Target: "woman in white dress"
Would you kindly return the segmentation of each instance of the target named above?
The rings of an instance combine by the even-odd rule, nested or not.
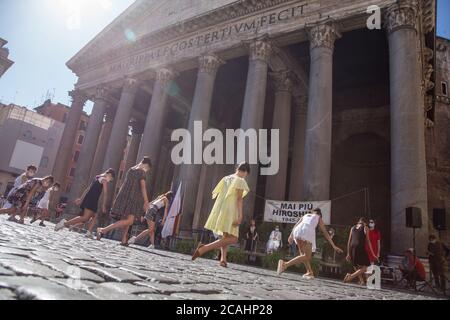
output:
[[[319,226],[323,234],[336,252],[340,253],[344,252],[335,245],[325,227],[322,217],[322,213],[320,209],[315,209],[310,213],[303,216],[294,227],[289,238],[289,244],[296,243],[300,253],[299,256],[287,262],[280,260],[278,264],[278,268],[277,272],[280,276],[287,268],[304,262],[307,272],[303,277],[307,279],[314,279],[314,273],[310,263],[312,257],[312,253],[316,251],[316,228]]]

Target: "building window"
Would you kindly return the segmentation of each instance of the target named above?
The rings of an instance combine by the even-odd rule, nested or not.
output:
[[[49,158],[45,156],[41,159],[41,162],[40,167],[43,168],[48,168],[49,160]]]
[[[448,94],[448,86],[447,82],[442,82],[441,84],[442,88],[442,92],[443,96],[446,96],[447,98]]]
[[[70,177],[74,177],[75,175],[75,168],[71,168],[69,175]]]
[[[62,122],[65,123],[67,122],[67,117],[68,117],[67,113],[64,113]]]
[[[80,121],[79,128],[79,130],[85,131],[86,129],[86,122],[84,121]]]
[[[24,137],[28,139],[32,139],[32,132],[29,130],[27,130],[23,135]]]
[[[78,151],[77,150],[74,154],[73,161],[76,162],[80,159],[79,158],[80,152]]]
[[[82,144],[84,140],[84,136],[82,135],[81,134],[78,138],[78,144]]]

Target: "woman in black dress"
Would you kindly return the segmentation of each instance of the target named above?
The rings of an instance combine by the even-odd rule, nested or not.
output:
[[[111,215],[115,217],[119,217],[121,220],[104,228],[97,228],[97,240],[100,240],[107,233],[117,229],[123,229],[122,241],[121,245],[128,246],[128,232],[130,227],[134,224],[135,218],[141,216],[149,209],[150,205],[147,192],[146,183],[146,176],[153,166],[149,157],[144,157],[144,159],[137,165],[129,169],[127,173],[124,181],[117,195],[111,210]]]
[[[98,210],[98,203],[101,196],[104,192],[102,208],[102,212],[106,212],[106,202],[108,190],[108,183],[112,181],[115,177],[115,172],[113,169],[109,169],[104,173],[96,177],[89,187],[85,190],[83,194],[79,199],[75,200],[76,205],[80,206],[81,211],[80,216],[77,217],[68,221],[64,219],[59,222],[55,227],[55,231],[59,231],[66,227],[68,228],[75,225],[79,224],[83,224],[87,222],[94,217]]]
[[[358,278],[360,279],[360,284],[364,284],[363,275],[367,272],[367,268],[371,265],[370,264],[369,256],[365,248],[366,243],[370,251],[373,255],[373,248],[372,248],[369,236],[369,229],[365,218],[360,218],[357,224],[353,226],[350,232],[347,249],[348,248],[347,261],[352,263],[355,269],[355,273],[346,275],[344,282],[349,283],[353,281],[353,279]]]

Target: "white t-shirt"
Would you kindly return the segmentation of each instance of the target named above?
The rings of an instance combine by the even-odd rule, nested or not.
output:
[[[49,200],[51,191],[49,188],[45,193],[43,197],[42,197],[37,206],[40,209],[48,209],[49,207]]]
[[[302,217],[302,222],[295,227],[293,231],[293,235],[295,240],[302,240],[310,242],[312,245],[312,252],[316,252],[316,229],[318,225],[320,220],[320,216],[316,214],[307,214]]]

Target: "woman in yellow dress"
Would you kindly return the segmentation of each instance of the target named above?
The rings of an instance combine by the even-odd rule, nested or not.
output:
[[[250,173],[250,167],[248,163],[241,163],[238,167],[235,173],[223,178],[212,192],[213,199],[217,199],[204,228],[210,230],[215,234],[221,237],[220,239],[207,245],[200,244],[193,256],[191,260],[195,260],[211,250],[221,249],[221,258],[220,265],[227,268],[227,246],[238,243],[239,233],[239,228],[243,219],[243,198],[247,195],[250,190],[245,179]]]

